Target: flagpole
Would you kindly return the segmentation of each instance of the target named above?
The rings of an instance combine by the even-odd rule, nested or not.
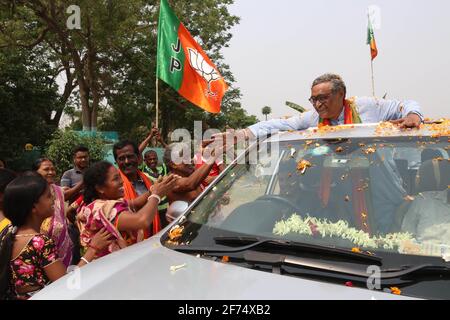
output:
[[[159,80],[157,75],[156,80],[156,127],[158,130],[159,126]]]
[[[158,57],[159,41],[159,35],[160,21],[158,20],[157,30],[158,38],[157,52],[156,71],[156,98],[155,102],[156,108],[156,128],[159,129],[159,71],[158,73],[159,65]],[[159,3],[159,20],[161,16],[161,4],[162,0]]]
[[[375,89],[374,74],[373,63],[373,59],[371,59],[371,68],[372,84],[372,89],[373,97],[375,97]]]
[[[369,31],[368,38],[368,43],[370,47],[371,57],[371,69],[372,87],[372,93],[374,98],[375,96],[375,87],[374,76],[373,61],[374,59],[372,53],[372,47],[371,42],[373,35],[373,34],[371,36],[371,32],[373,33],[373,31],[370,19],[370,14],[369,11],[367,15],[368,19],[368,33]]]

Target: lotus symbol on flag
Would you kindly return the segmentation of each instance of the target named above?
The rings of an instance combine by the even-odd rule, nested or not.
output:
[[[220,79],[221,77],[215,68],[208,64],[200,53],[194,49],[188,47],[189,55],[189,60],[191,67],[208,83],[208,88],[206,93],[211,96],[216,96],[217,94],[211,91],[211,83]]]

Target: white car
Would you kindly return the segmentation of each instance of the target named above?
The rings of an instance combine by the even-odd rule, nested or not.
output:
[[[449,140],[450,127],[448,121],[438,125],[426,125],[423,129],[402,131],[388,124],[352,125],[281,133],[252,146],[223,172],[193,204],[174,203],[169,211],[174,215],[183,211],[173,224],[153,238],[109,255],[73,272],[40,291],[32,299],[112,299],[231,300],[328,299],[450,299],[450,220],[449,187],[450,183]],[[442,156],[427,159],[428,149],[440,150]],[[253,152],[258,153],[258,161],[247,164],[245,159]],[[416,155],[414,163],[400,157],[412,153]]]

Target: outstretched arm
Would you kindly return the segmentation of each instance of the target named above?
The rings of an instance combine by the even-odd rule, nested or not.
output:
[[[131,212],[123,212],[119,215],[117,223],[117,227],[119,231],[135,231],[149,228],[152,223],[154,217],[157,213],[157,209],[159,202],[157,197],[150,197],[142,208],[135,213]],[[163,178],[162,182],[154,184],[151,189],[152,194],[162,198],[174,187],[176,182],[178,178],[174,174]]]
[[[141,142],[141,144],[139,146],[139,154],[143,154],[142,153],[148,145],[155,134],[155,129],[157,132],[157,129],[153,128],[152,128],[149,134],[145,140]]]
[[[185,177],[178,179],[176,184],[172,191],[172,192],[177,193],[181,193],[190,192],[196,190],[209,174],[213,166],[213,164],[204,163],[201,167],[193,172],[189,177]]]
[[[167,148],[168,146],[167,142],[166,144],[162,137],[160,133],[158,132],[156,135],[156,136],[158,140],[164,148]]]
[[[390,121],[395,124],[399,125],[402,128],[419,128],[424,119],[421,109],[420,105],[416,101],[410,100],[406,100],[402,101],[398,100],[391,100],[368,98],[360,98],[360,100],[363,105],[367,105],[374,108],[371,110],[376,110],[379,121]]]

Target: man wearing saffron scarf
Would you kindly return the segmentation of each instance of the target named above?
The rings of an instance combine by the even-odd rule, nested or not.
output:
[[[123,181],[124,193],[124,198],[127,200],[132,200],[145,193],[150,191],[152,184],[151,180],[142,172],[138,170],[139,160],[140,155],[138,147],[134,142],[126,140],[114,144],[113,149],[113,154],[116,162],[119,168],[119,172]],[[161,223],[159,215],[155,215],[152,225],[152,230],[144,230],[144,237],[147,238],[157,233],[161,230]],[[135,208],[136,210],[140,208]]]
[[[303,130],[312,127],[331,125],[366,123],[376,123],[384,121],[391,121],[403,128],[410,128],[419,127],[423,120],[421,109],[417,102],[410,100],[402,101],[378,99],[379,98],[356,98],[346,99],[346,87],[344,82],[339,75],[331,74],[326,74],[317,78],[312,85],[310,101],[315,110],[304,113],[298,116],[287,119],[277,119],[261,122],[241,131],[247,138],[264,136],[278,131],[299,130]]]

